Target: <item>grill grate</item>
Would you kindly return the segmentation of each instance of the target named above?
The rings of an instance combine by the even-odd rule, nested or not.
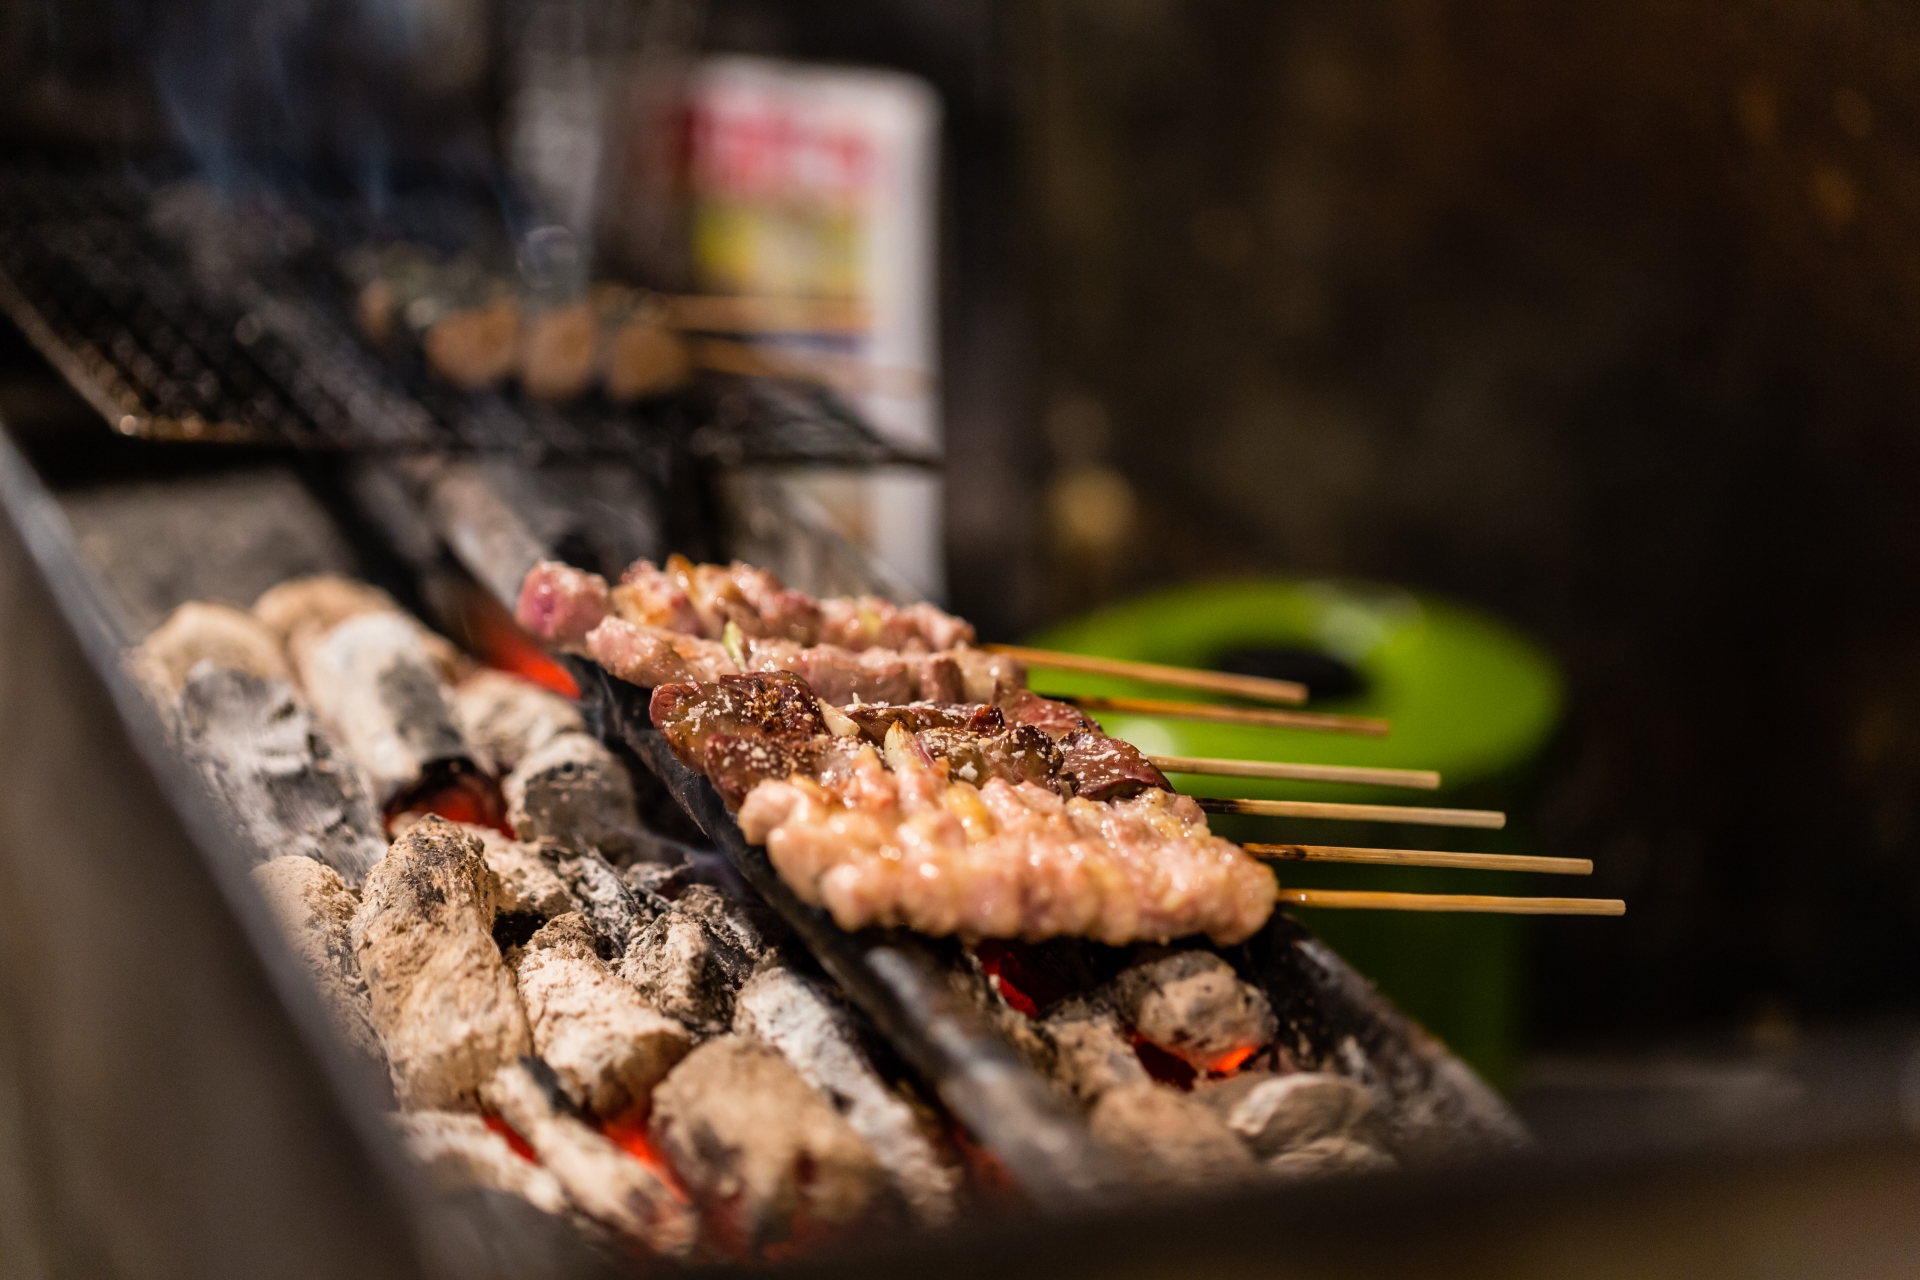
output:
[[[159,227],[182,188],[131,172],[74,172],[40,167],[0,170],[0,309],[119,432],[157,439],[267,445],[307,450],[510,453],[522,458],[655,457],[662,442],[686,443],[696,453],[732,465],[930,465],[930,459],[884,442],[852,409],[823,388],[709,374],[684,393],[626,409],[593,396],[563,407],[505,391],[462,392],[433,380],[422,370],[381,358],[359,339],[345,282],[334,267],[341,251],[376,235],[371,220],[333,202],[265,200],[221,213],[222,224],[193,226],[193,211]],[[436,192],[409,221],[482,227],[488,221],[473,206]]]

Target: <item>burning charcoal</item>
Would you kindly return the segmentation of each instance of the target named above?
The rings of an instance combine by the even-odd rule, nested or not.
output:
[[[1188,1094],[1156,1083],[1135,1083],[1112,1088],[1103,1093],[1090,1112],[1090,1124],[1094,1138],[1114,1152],[1143,1183],[1167,1187],[1197,1186],[1250,1177],[1258,1168],[1244,1146],[1211,1109]]]
[[[373,586],[337,575],[325,574],[289,579],[264,592],[253,604],[252,615],[273,632],[284,652],[292,653],[306,638],[324,633],[348,619],[369,613],[388,613],[404,618],[417,633],[444,679],[455,680],[466,669],[467,661],[449,640],[429,630],[401,609],[390,595]]]
[[[577,732],[558,735],[523,758],[503,783],[510,824],[523,841],[548,840],[575,853],[597,852],[618,866],[631,859],[638,848],[635,837],[640,825],[631,780],[620,762],[598,739]]]
[[[653,917],[653,906],[638,898],[628,887],[614,868],[598,855],[590,853],[571,857],[562,855],[553,865],[596,933],[602,958],[611,962],[619,960],[628,950],[635,936]]]
[[[536,1057],[503,1066],[481,1089],[481,1099],[533,1149],[582,1213],[660,1255],[685,1256],[697,1241],[698,1221],[693,1210],[650,1166],[626,1152],[571,1113],[568,1101],[550,1069]]]
[[[462,681],[454,691],[455,715],[469,743],[483,756],[491,769],[498,774],[508,773],[528,755],[562,733],[583,731],[581,713],[571,702],[527,680],[501,671],[481,670]]]
[[[1050,1013],[1041,1025],[1053,1043],[1052,1077],[1084,1104],[1091,1104],[1110,1089],[1151,1081],[1115,1014],[1076,998]]]
[[[1335,1136],[1320,1139],[1288,1151],[1266,1162],[1269,1175],[1285,1180],[1303,1180],[1324,1177],[1389,1171],[1398,1167],[1398,1162],[1391,1156],[1370,1145],[1348,1137]]]
[[[453,715],[441,678],[414,625],[399,614],[371,613],[353,617],[296,645],[294,659],[310,702],[342,746],[367,775],[376,800],[383,808],[437,771],[473,769],[470,751]]]
[[[309,857],[288,856],[258,865],[249,873],[278,920],[289,945],[316,983],[324,1006],[337,1031],[352,1050],[386,1071],[385,1056],[371,1020],[368,991],[355,955],[350,930],[358,900],[333,869]]]
[[[875,1155],[851,1125],[773,1048],[732,1034],[706,1043],[686,1057],[655,1090],[650,1133],[685,1181],[704,1202],[727,1209],[729,1232],[755,1253],[769,1245],[852,1224],[868,1213],[886,1192],[886,1176]]]
[[[394,1115],[393,1122],[409,1155],[426,1169],[435,1184],[445,1189],[477,1187],[516,1195],[545,1213],[560,1216],[570,1209],[566,1195],[554,1173],[514,1151],[508,1139],[490,1129],[483,1117],[467,1112],[425,1111]]]
[[[356,887],[385,852],[378,814],[357,770],[340,758],[289,684],[277,679],[262,679],[243,671],[202,667],[189,675],[178,706],[177,723],[183,754],[202,776],[236,828],[262,859],[282,854],[319,859]]]
[[[1144,1039],[1202,1071],[1225,1071],[1236,1067],[1277,1035],[1277,1023],[1266,995],[1238,978],[1229,964],[1211,952],[1194,950],[1166,953],[1140,961],[1121,973],[1111,984],[1119,1012]]]
[[[351,934],[370,995],[373,1022],[386,1048],[400,1104],[412,1108],[470,1105],[480,1085],[501,1065],[531,1051],[531,1029],[491,933],[500,887],[487,866],[480,841],[441,819],[430,817],[407,830],[368,876]]]
[[[500,881],[500,914],[533,917],[543,922],[561,914],[579,910],[579,906],[565,882],[535,847],[512,840],[489,828],[457,824],[464,831],[481,840],[487,864]]]
[[[290,673],[272,634],[247,613],[224,605],[192,602],[180,606],[129,655],[129,667],[155,704],[170,714],[191,672],[203,660],[218,669],[244,672],[263,679],[291,679]]]
[[[787,967],[767,968],[748,981],[735,998],[734,1030],[772,1045],[816,1089],[823,1093],[872,1150],[916,1219],[928,1223],[943,1223],[953,1218],[959,1173],[934,1144],[920,1113],[873,1068],[850,1012],[818,984]]]
[[[1325,1138],[1348,1137],[1368,1116],[1372,1107],[1372,1097],[1362,1085],[1340,1076],[1318,1072],[1281,1075],[1250,1073],[1200,1089],[1195,1096],[1212,1108],[1258,1157],[1265,1159]]]
[[[686,887],[675,901],[677,910],[699,916],[717,936],[727,941],[754,963],[764,962],[787,935],[786,927],[777,914],[756,898],[752,901],[741,901],[708,884],[693,884]]]
[[[675,902],[670,910],[653,919],[633,938],[620,965],[621,976],[650,1003],[700,1035],[717,1035],[732,1023],[735,993],[754,970],[754,959],[702,915]]]
[[[616,1118],[646,1101],[652,1088],[691,1047],[691,1037],[681,1025],[659,1014],[597,957],[592,929],[579,912],[558,916],[531,937],[516,969],[520,994],[530,1022],[535,1048],[555,1072],[574,1104],[605,1118]]]

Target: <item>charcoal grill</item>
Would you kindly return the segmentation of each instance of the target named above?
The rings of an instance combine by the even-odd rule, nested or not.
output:
[[[156,720],[120,671],[121,613],[32,459],[0,440],[0,580],[6,592],[7,807],[0,829],[9,976],[0,981],[9,1093],[34,1104],[9,1116],[5,1140],[31,1150],[51,1176],[38,1188],[0,1187],[0,1205],[36,1224],[52,1270],[197,1274],[600,1274],[618,1266],[541,1230],[497,1196],[439,1197],[418,1184],[383,1129],[374,1090],[336,1046],[306,981],[239,871],[245,860],[166,748]],[[1752,1197],[1772,1197],[1774,1221],[1795,1226],[1807,1258],[1833,1239],[1836,1204],[1881,1204],[1920,1191],[1920,1164],[1906,1147],[1878,1143],[1801,1166],[1829,1178],[1820,1194],[1788,1203],[1781,1170],[1728,1166],[1670,1170],[1628,1187],[1590,1173],[1489,1164],[1443,1175],[1195,1201],[1113,1203],[1069,1135],[1050,1147],[1047,1108],[1009,1088],[1011,1065],[970,1027],[919,1001],[929,971],[916,940],[848,938],[813,921],[802,934],[961,1115],[982,1107],[1039,1152],[1011,1162],[1053,1215],[980,1220],[947,1237],[907,1237],[784,1267],[790,1272],[1059,1275],[1127,1267],[1385,1274],[1414,1256],[1428,1275],[1484,1268],[1517,1223],[1545,1260],[1579,1204],[1606,1224],[1629,1274],[1632,1219],[1702,1176],[1749,1198],[1726,1201],[1721,1223],[1738,1223]],[[128,393],[152,422],[222,422],[219,397],[195,399],[224,329],[191,329],[211,304],[181,302],[177,276],[141,275],[135,252],[121,260],[147,302],[109,301],[83,331],[54,270],[2,301],[49,360],[123,434],[183,435],[206,443],[243,438],[123,424]],[[1280,918],[1232,959],[1272,994],[1284,1018],[1323,1048],[1353,1038],[1407,1096],[1428,1096],[1438,1125],[1498,1133],[1505,1113],[1476,1080],[1295,923]],[[411,517],[498,592],[514,559],[551,547],[537,520],[506,544],[477,537],[474,471],[392,471],[401,512],[370,510],[367,486],[330,486],[306,469],[349,545],[385,547],[373,577],[422,572],[441,545],[405,547],[393,527]],[[633,692],[603,680],[594,689],[608,729],[643,755],[733,864],[778,903],[779,885],[700,782],[659,750]],[[265,375],[254,385],[235,375],[214,389],[270,385],[294,427],[248,425],[249,439],[304,453],[339,453],[367,442],[347,434],[318,444],[320,423]],[[142,323],[205,337],[166,374],[104,350],[94,339]],[[141,465],[98,429],[69,447],[63,485],[76,486]],[[432,452],[497,452],[435,425]],[[102,200],[92,208],[104,225],[139,208]],[[183,469],[223,467],[226,456],[208,448]],[[709,437],[707,457],[752,461],[747,446],[732,455]],[[376,452],[421,452],[388,437]],[[16,285],[22,261],[0,257]]]

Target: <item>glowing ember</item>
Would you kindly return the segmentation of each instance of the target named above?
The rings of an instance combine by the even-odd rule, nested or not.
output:
[[[652,1170],[682,1203],[690,1203],[690,1197],[670,1162],[651,1142],[648,1132],[649,1109],[640,1107],[612,1121],[603,1122],[600,1127],[602,1134],[617,1146]]]
[[[1185,1061],[1151,1043],[1135,1032],[1129,1032],[1128,1038],[1148,1075],[1157,1081],[1184,1090],[1190,1090],[1198,1077],[1197,1071]]]
[[[1207,1071],[1210,1076],[1229,1076],[1233,1074],[1251,1058],[1256,1051],[1256,1046],[1243,1046],[1230,1051],[1208,1064]]]
[[[497,787],[491,780],[471,773],[457,775],[441,785],[427,787],[399,798],[390,807],[386,817],[387,833],[391,836],[399,819],[413,815],[436,815],[449,821],[490,828],[512,837],[514,833],[506,821],[504,804]]]
[[[987,939],[974,944],[973,951],[989,981],[1010,1006],[1029,1017],[1037,1016],[1040,1008],[1050,1006],[1071,993],[1071,984],[1063,975],[1050,971],[1043,957],[1033,948],[1016,942]]]
[[[488,1129],[503,1137],[514,1152],[522,1158],[531,1163],[538,1164],[539,1160],[532,1147],[498,1115],[490,1111],[482,1111],[482,1117]]]
[[[581,691],[567,669],[544,650],[537,641],[521,628],[503,606],[482,590],[471,588],[460,593],[459,622],[469,649],[489,666],[517,675],[566,698],[577,700]]]

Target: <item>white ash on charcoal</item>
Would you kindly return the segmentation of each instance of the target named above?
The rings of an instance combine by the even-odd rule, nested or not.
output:
[[[600,956],[612,964],[627,954],[635,938],[655,917],[662,904],[637,896],[611,865],[596,853],[574,855],[544,842],[537,846],[566,886],[594,931]]]
[[[1091,1105],[1110,1089],[1152,1081],[1118,1017],[1099,1002],[1073,998],[1047,1014],[1040,1024],[1053,1049],[1047,1065],[1052,1078],[1084,1105]]]
[[[482,1116],[469,1112],[421,1111],[393,1115],[392,1123],[409,1155],[424,1168],[434,1184],[445,1191],[474,1187],[516,1195],[544,1213],[564,1217],[571,1207],[564,1189],[551,1171],[515,1151],[505,1137],[489,1128]]]
[[[1209,951],[1189,950],[1147,955],[1124,970],[1110,985],[1117,1012],[1148,1042],[1177,1057],[1200,1072],[1238,1065],[1277,1036],[1277,1021],[1265,993],[1238,978],[1232,967],[1219,956]]]
[[[582,1213],[653,1253],[684,1258],[697,1244],[699,1225],[695,1211],[659,1173],[572,1114],[570,1103],[550,1069],[536,1057],[502,1066],[481,1088],[481,1100],[533,1149]]]
[[[602,742],[582,732],[560,733],[526,755],[505,778],[502,788],[508,807],[508,821],[522,841],[549,840],[576,853],[597,853],[619,866],[631,860],[640,850],[638,835],[640,828],[633,786],[624,766]]]
[[[1108,1089],[1099,1096],[1088,1116],[1094,1138],[1114,1153],[1140,1184],[1169,1189],[1204,1186],[1252,1178],[1259,1170],[1250,1152],[1212,1109],[1190,1095],[1162,1084],[1137,1082]]]
[[[466,737],[491,772],[508,774],[527,756],[561,734],[585,731],[580,711],[573,703],[530,681],[503,671],[479,670],[460,682],[453,694],[456,717]]]
[[[583,915],[570,912],[554,918],[531,937],[515,966],[520,996],[531,1026],[534,1045],[577,1107],[606,1119],[616,1119],[646,1102],[654,1085],[692,1048],[692,1038],[683,1026],[655,1010],[601,961],[595,950],[595,938]]]
[[[579,903],[553,866],[535,846],[516,841],[493,829],[461,825],[462,829],[470,832],[482,841],[485,860],[500,882],[500,914],[527,917],[543,922],[563,914],[580,910]]]
[[[1281,1075],[1247,1072],[1227,1080],[1203,1084],[1194,1095],[1218,1114],[1259,1159],[1267,1159],[1331,1138],[1363,1140],[1374,1102],[1368,1089],[1351,1080],[1325,1072],[1303,1072]]]
[[[308,699],[330,731],[367,776],[374,798],[383,808],[441,773],[478,772],[469,746],[457,723],[441,675],[412,621],[393,613],[364,613],[296,640],[293,659]]]
[[[355,950],[368,986],[372,1019],[386,1050],[398,1099],[407,1108],[471,1106],[479,1088],[499,1067],[531,1051],[531,1032],[510,974],[491,935],[501,891],[478,839],[446,821],[431,817],[407,829],[369,874],[351,927]]]
[[[367,987],[353,945],[350,928],[360,900],[332,868],[309,857],[287,856],[257,865],[249,875],[275,915],[289,946],[313,979],[331,1023],[351,1050],[386,1073],[386,1057],[373,1023]]]
[[[204,662],[189,674],[176,708],[175,725],[183,757],[197,770],[248,847],[262,860],[283,854],[318,859],[356,887],[386,851],[379,815],[358,770],[338,752],[288,682]]]
[[[182,604],[129,655],[128,668],[153,702],[165,713],[172,713],[191,672],[203,661],[214,668],[244,672],[263,680],[291,680],[289,668],[273,635],[246,612],[224,605],[197,601]]]
[[[1392,1171],[1400,1166],[1392,1156],[1372,1145],[1352,1138],[1335,1136],[1320,1139],[1282,1153],[1266,1162],[1265,1169],[1269,1176],[1286,1181],[1298,1181]]]
[[[735,995],[755,970],[760,958],[739,943],[736,931],[716,923],[697,896],[690,906],[676,900],[642,927],[634,936],[620,963],[620,976],[657,1008],[703,1037],[725,1032],[733,1021]]]
[[[915,1219],[926,1224],[944,1224],[954,1217],[962,1173],[948,1150],[937,1140],[939,1122],[928,1109],[883,1077],[874,1065],[851,1011],[821,984],[785,966],[762,969],[744,985],[735,998],[734,1030],[772,1046],[843,1116],[851,1127],[866,1141]]]
[[[855,1224],[888,1203],[889,1189],[885,1169],[855,1129],[773,1047],[731,1034],[708,1042],[691,1052],[655,1090],[649,1133],[700,1201],[726,1209],[724,1234],[753,1254],[788,1240],[813,1238]]]
[[[309,637],[323,633],[351,618],[367,614],[385,613],[401,617],[412,627],[444,680],[459,680],[472,664],[447,638],[433,632],[404,611],[390,595],[372,585],[339,575],[323,574],[290,579],[274,586],[257,598],[252,607],[253,616],[273,634],[282,650],[290,655]]]

